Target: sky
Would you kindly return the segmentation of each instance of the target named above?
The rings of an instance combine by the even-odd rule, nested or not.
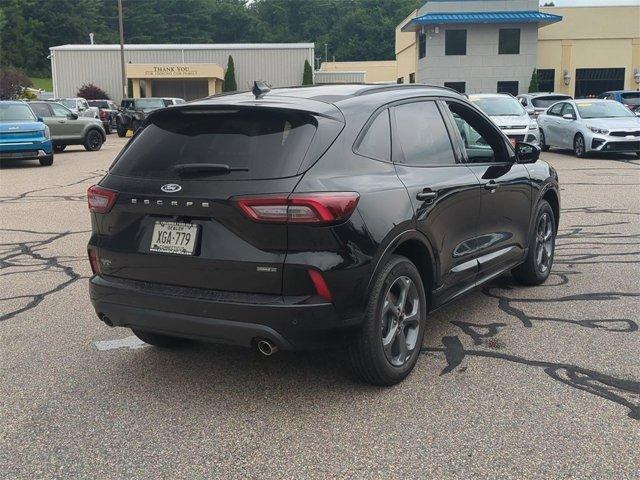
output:
[[[540,2],[541,5],[547,2],[552,1],[555,5],[560,7],[577,6],[596,6],[619,5],[640,5],[640,0],[542,0]]]

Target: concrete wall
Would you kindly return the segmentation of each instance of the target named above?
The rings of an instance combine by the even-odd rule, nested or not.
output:
[[[358,83],[365,83],[367,72],[363,71],[316,71],[314,77],[314,83],[319,85],[326,84],[335,84]]]
[[[418,10],[414,10],[395,28],[395,51],[397,68],[396,73],[396,79],[402,78],[404,83],[408,83],[410,73],[416,73],[417,56],[416,37],[415,32],[402,32],[401,27],[417,15]]]
[[[234,60],[236,80],[239,90],[249,90],[255,80],[263,80],[275,87],[301,85],[305,60],[314,65],[314,44],[309,43],[301,44],[237,44],[169,45],[125,45],[125,63],[215,63],[226,70],[228,56],[232,55]],[[52,73],[55,97],[75,96],[79,87],[86,83],[93,83],[101,87],[118,103],[122,97],[119,45],[66,45],[51,48],[52,58]]]
[[[640,6],[608,6],[606,7],[573,7],[567,8],[553,7],[541,8],[542,11],[563,16],[563,21],[540,29],[538,44],[538,68],[555,70],[555,90],[571,95],[575,93],[576,68],[625,68],[625,89],[638,89],[634,76],[634,69],[640,69]],[[564,85],[562,73],[566,70],[571,78],[569,85]]]
[[[396,60],[390,60],[388,61],[371,61],[349,62],[323,62],[320,69],[316,74],[319,72],[365,72],[365,82],[369,83],[386,82],[396,82]],[[317,79],[316,77],[316,83],[319,83]]]

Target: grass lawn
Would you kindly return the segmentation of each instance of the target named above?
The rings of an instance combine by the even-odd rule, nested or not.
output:
[[[52,83],[52,79],[50,78],[42,78],[30,77],[31,81],[33,82],[33,86],[34,88],[43,89],[48,92],[52,92],[53,90]]]

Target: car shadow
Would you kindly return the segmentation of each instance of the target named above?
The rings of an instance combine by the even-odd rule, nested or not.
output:
[[[626,163],[632,163],[635,159],[635,161],[639,160],[636,156],[632,154],[612,153],[587,153],[584,159],[587,160],[593,159],[594,160],[603,160],[616,161]],[[556,149],[551,149],[544,153],[551,153],[569,157],[577,159],[577,158],[572,150]]]

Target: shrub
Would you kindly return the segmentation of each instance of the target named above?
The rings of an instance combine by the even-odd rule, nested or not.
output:
[[[234,61],[231,55],[228,58],[228,63],[226,71],[225,70],[223,92],[233,92],[237,90],[237,86],[235,78],[235,74]]]
[[[308,60],[305,60],[304,66],[303,77],[302,85],[312,85],[313,83],[313,75],[312,68]]]
[[[99,87],[91,83],[81,86],[76,95],[77,96],[89,100],[110,99],[109,95],[103,90]]]
[[[538,70],[534,69],[532,74],[528,91],[530,93],[539,91],[539,85],[537,71]]]
[[[3,67],[0,71],[0,100],[8,100],[10,99],[19,98],[22,93],[24,88],[32,86],[32,82],[28,76],[21,70],[13,67]]]

